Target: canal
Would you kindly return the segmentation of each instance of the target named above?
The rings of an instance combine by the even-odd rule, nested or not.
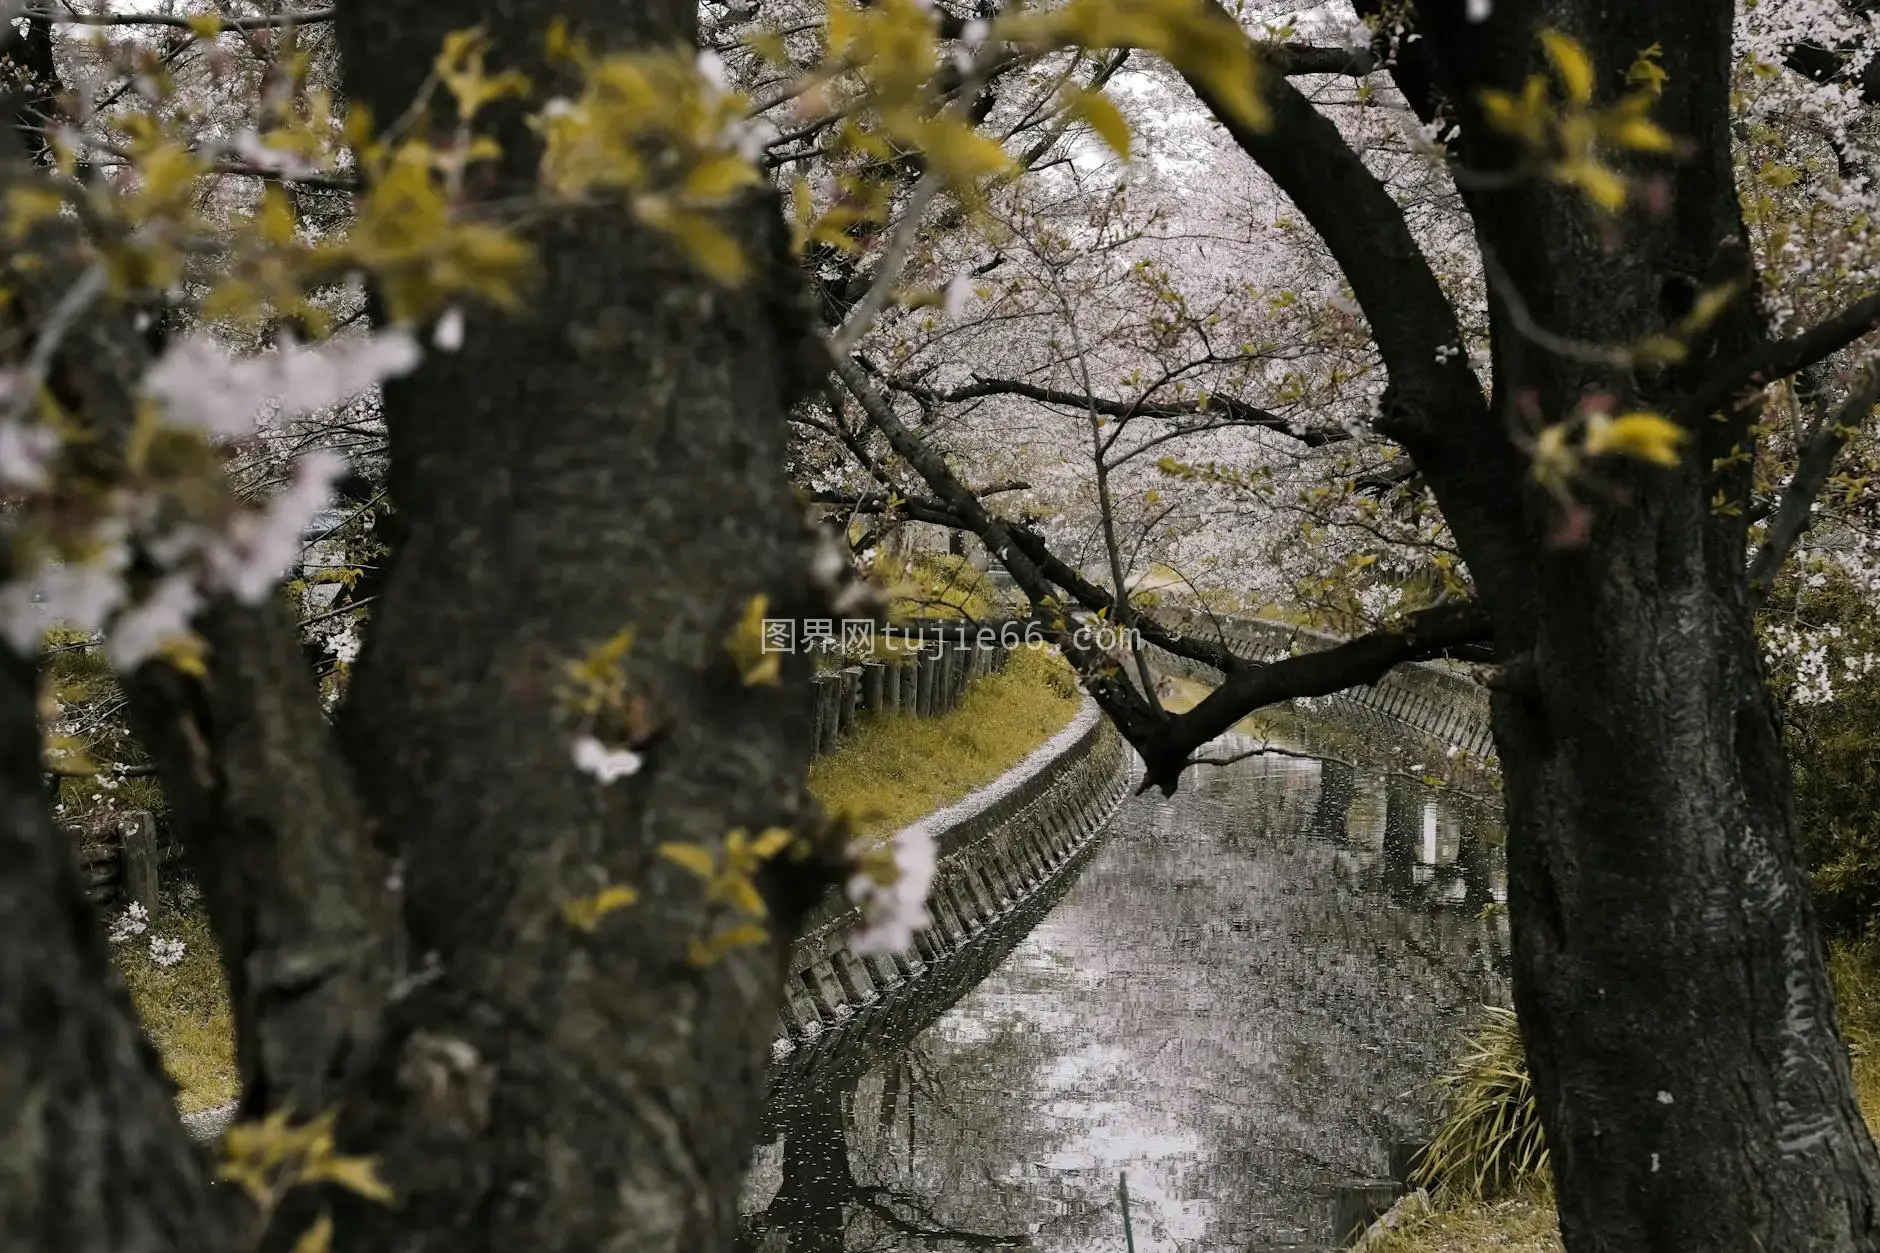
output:
[[[1262,756],[1193,772],[1177,796],[1129,799],[1087,859],[956,965],[890,1004],[848,1047],[780,1063],[765,1136],[747,1187],[745,1248],[765,1253],[1018,1247],[1066,1253],[1126,1248],[1118,1180],[1127,1171],[1133,1243],[1138,1253],[1237,1253],[1328,1245],[1333,1185],[1386,1174],[1390,1145],[1428,1133],[1432,1078],[1454,1052],[1457,1034],[1484,1001],[1502,999],[1503,931],[1492,905],[1505,897],[1499,816],[1491,801],[1428,785],[1397,758]],[[1310,752],[1310,736],[1279,744]]]

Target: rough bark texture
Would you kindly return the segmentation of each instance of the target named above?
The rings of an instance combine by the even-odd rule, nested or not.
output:
[[[1557,546],[1558,505],[1530,491],[1519,521],[1530,562],[1510,570],[1459,533],[1464,552],[1497,608],[1497,642],[1523,677],[1496,697],[1495,718],[1507,795],[1516,995],[1558,1182],[1563,1237],[1577,1250],[1866,1249],[1880,1244],[1873,1208],[1880,1167],[1856,1105],[1791,827],[1786,767],[1762,676],[1745,573],[1744,521],[1711,510],[1712,492],[1747,501],[1746,471],[1712,474],[1712,462],[1750,435],[1753,408],[1702,421],[1678,470],[1614,470],[1622,492],[1590,502],[1598,515],[1584,547]],[[1471,101],[1483,83],[1516,89],[1545,26],[1579,38],[1597,65],[1602,99],[1624,90],[1623,72],[1642,48],[1661,42],[1669,81],[1653,117],[1694,144],[1691,158],[1664,169],[1671,207],[1660,216],[1634,208],[1610,229],[1572,191],[1535,179],[1471,196],[1479,237],[1539,325],[1586,342],[1625,343],[1668,328],[1701,287],[1745,273],[1727,127],[1732,5],[1713,0],[1630,7],[1556,1],[1498,8],[1488,24],[1465,24],[1456,5],[1425,5],[1423,29],[1450,100]],[[1526,345],[1500,305],[1494,324],[1497,400],[1508,411],[1524,396],[1555,421],[1592,390],[1669,413],[1724,363],[1760,348],[1765,332],[1751,303],[1740,300],[1680,367],[1620,373]],[[1467,164],[1491,171],[1509,161],[1472,107],[1461,112]]]
[[[406,923],[426,977],[391,1012],[388,1045],[351,1121],[361,1144],[383,1153],[402,1200],[396,1211],[361,1209],[341,1229],[347,1250],[703,1250],[731,1244],[739,1182],[759,1112],[779,975],[773,952],[745,951],[701,972],[686,964],[687,941],[729,921],[704,907],[699,882],[655,855],[662,840],[714,845],[731,828],[791,824],[809,749],[800,672],[780,687],[744,687],[724,642],[751,596],[794,597],[805,565],[784,463],[783,397],[802,325],[784,325],[763,286],[721,289],[696,272],[666,239],[612,209],[562,219],[538,232],[541,279],[520,319],[472,316],[464,348],[387,391],[392,500],[409,521],[344,713],[347,747],[361,792],[403,860]],[[338,23],[350,96],[388,118],[412,98],[446,32],[483,21],[510,62],[550,82],[537,57],[553,17],[604,48],[664,48],[693,41],[694,5],[672,2],[433,4],[402,1],[349,7]],[[563,667],[628,625],[635,631],[626,669],[655,722],[642,773],[605,788],[573,767],[570,720],[558,704]],[[586,935],[562,922],[561,905],[610,884],[637,885],[645,895]],[[754,202],[739,234],[767,262],[782,230],[773,205]],[[526,183],[533,150],[512,127],[503,185]]]
[[[224,959],[233,1001],[244,1116],[284,1106],[306,1113],[329,1108],[372,1055],[380,1012],[396,975],[396,897],[343,759],[328,731],[310,671],[285,613],[274,603],[255,609],[221,601],[196,622],[214,657],[213,677],[200,681],[159,663],[144,666],[126,686],[132,723],[163,779],[173,827],[183,835],[195,880],[202,889]]]

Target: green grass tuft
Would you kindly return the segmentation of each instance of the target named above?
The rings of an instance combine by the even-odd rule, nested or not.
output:
[[[1491,1198],[1547,1176],[1547,1155],[1516,1016],[1511,1009],[1485,1006],[1482,1019],[1465,1035],[1465,1046],[1450,1070],[1436,1080],[1444,1111],[1435,1138],[1419,1164],[1414,1182],[1435,1187],[1439,1201],[1468,1201]]]

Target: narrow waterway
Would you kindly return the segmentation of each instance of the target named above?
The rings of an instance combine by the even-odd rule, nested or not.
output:
[[[1088,863],[948,979],[886,1012],[870,1043],[785,1076],[772,1103],[771,1134],[749,1181],[747,1248],[772,1252],[1021,1247],[1064,1253],[1125,1249],[1118,1177],[1127,1172],[1134,1246],[1138,1252],[1233,1253],[1323,1244],[1330,1237],[1329,1185],[1386,1173],[1390,1144],[1428,1131],[1429,1080],[1453,1053],[1457,1031],[1495,990],[1498,945],[1483,910],[1504,893],[1498,817],[1487,804],[1426,786],[1410,772],[1263,755],[1195,773],[1175,798],[1138,797],[1126,802]]]

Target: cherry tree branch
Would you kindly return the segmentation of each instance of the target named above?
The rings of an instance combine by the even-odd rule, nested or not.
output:
[[[1798,458],[1796,470],[1781,497],[1762,544],[1750,564],[1749,579],[1752,596],[1759,602],[1767,593],[1793,549],[1812,524],[1813,506],[1843,448],[1880,399],[1880,364],[1870,360],[1850,395],[1833,414],[1823,413],[1809,433]]]
[[[139,26],[178,29],[192,29],[204,19],[153,13],[85,13],[64,9],[29,7],[19,15],[62,25],[97,27]],[[219,29],[223,31],[249,31],[332,22],[338,12],[333,8],[241,18],[219,18]]]
[[[1210,394],[1190,404],[1151,403],[1145,400],[1128,401],[1090,396],[1013,379],[976,377],[972,383],[942,392],[905,379],[888,379],[889,387],[936,402],[957,403],[1000,395],[1016,396],[1052,406],[1122,418],[1144,417],[1173,420],[1214,414],[1234,425],[1259,427],[1286,434],[1308,447],[1318,447],[1349,439],[1348,433],[1338,428],[1300,428],[1297,422],[1235,398]]]
[[[1288,42],[1263,46],[1261,50],[1268,66],[1284,76],[1336,75],[1362,78],[1382,68],[1376,54],[1368,47],[1327,47]]]
[[[1196,751],[1258,708],[1300,697],[1317,696],[1372,683],[1399,664],[1447,655],[1491,639],[1493,625],[1485,609],[1474,602],[1456,602],[1410,615],[1401,626],[1363,636],[1335,647],[1268,663],[1252,663],[1231,653],[1224,642],[1173,632],[1144,616],[1135,623],[1144,640],[1174,654],[1202,661],[1226,675],[1223,685],[1190,712],[1172,716],[1152,706],[1124,680],[1114,658],[1080,648],[1061,624],[1047,623],[1094,696],[1141,755],[1147,768],[1142,791],[1154,786],[1172,794]],[[924,519],[973,531],[1011,574],[1036,608],[1053,602],[1055,584],[1090,609],[1111,606],[1111,596],[1054,555],[1034,531],[991,514],[925,441],[902,421],[870,371],[854,360],[838,361],[836,371],[893,448],[926,482],[938,500],[902,503],[919,509]]]
[[[1744,391],[1758,390],[1824,360],[1880,327],[1880,293],[1860,300],[1801,334],[1770,344],[1762,351],[1732,362],[1705,382],[1678,409],[1678,419],[1688,426],[1729,405]]]
[[[1149,742],[1135,744],[1147,767],[1142,791],[1154,786],[1172,795],[1182,770],[1193,761],[1194,754],[1255,710],[1293,698],[1321,696],[1376,682],[1397,665],[1439,657],[1492,638],[1492,621],[1484,608],[1472,600],[1436,606],[1408,616],[1401,626],[1373,632],[1338,645],[1268,663],[1246,666],[1227,675],[1222,684],[1192,710],[1163,724]]]

